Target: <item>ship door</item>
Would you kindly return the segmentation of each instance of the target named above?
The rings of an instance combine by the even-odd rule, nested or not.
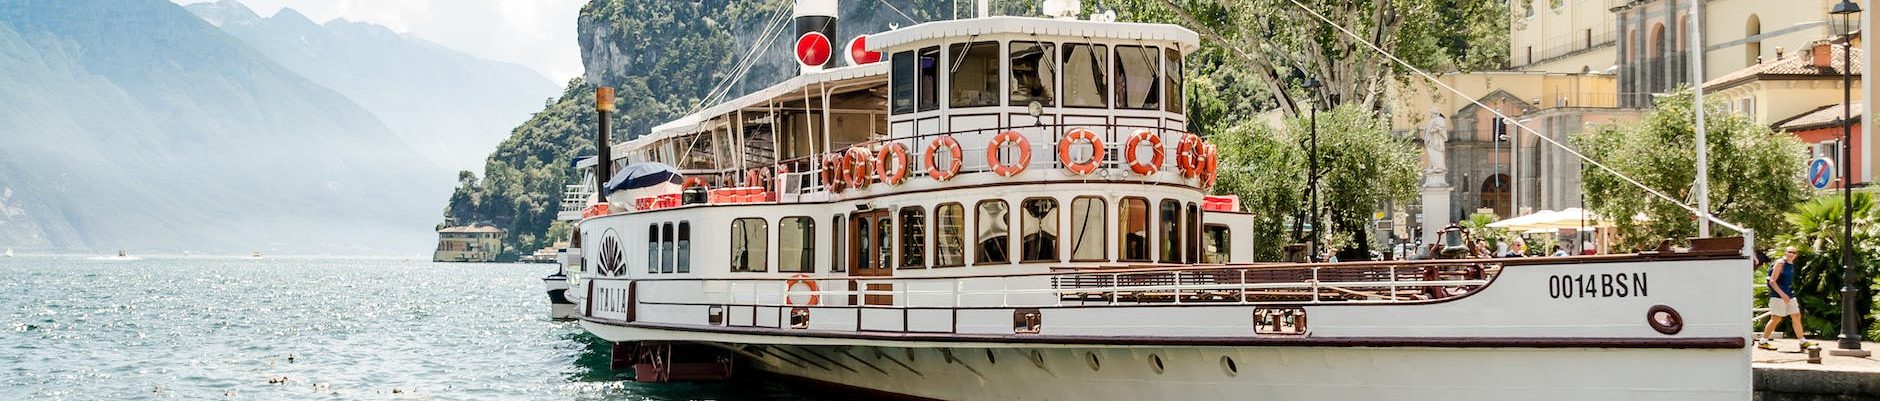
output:
[[[865,212],[856,212],[850,217],[849,237],[849,273],[851,277],[892,277],[893,267],[893,222],[888,210],[874,210]],[[893,296],[872,294],[862,297],[863,303],[857,303],[857,295],[851,294],[849,298],[851,305],[893,305]],[[892,283],[864,283],[852,280],[849,285],[851,291],[859,291],[865,287],[870,291],[892,291]]]

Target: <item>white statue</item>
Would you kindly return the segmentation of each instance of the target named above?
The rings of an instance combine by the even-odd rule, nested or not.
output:
[[[1447,187],[1446,176],[1446,144],[1449,129],[1449,125],[1445,116],[1438,110],[1432,108],[1430,120],[1421,132],[1425,147],[1428,166],[1425,170],[1425,182],[1424,186],[1432,188]]]

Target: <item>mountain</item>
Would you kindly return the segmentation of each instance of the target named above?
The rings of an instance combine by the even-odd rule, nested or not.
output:
[[[754,46],[761,46],[757,64],[735,84],[726,99],[772,85],[795,74],[797,67],[791,56],[792,37],[786,34],[759,44],[764,25],[780,15],[787,20],[793,0],[738,1],[734,0],[594,0],[583,7],[577,29],[586,70],[584,78],[569,83],[561,97],[520,127],[489,156],[482,179],[472,174],[459,175],[459,185],[445,209],[446,222],[494,224],[509,231],[505,248],[525,252],[563,240],[566,225],[554,222],[564,184],[573,184],[572,161],[583,155],[592,155],[595,118],[592,101],[595,82],[616,87],[621,110],[615,120],[615,143],[641,134],[692,109],[713,87],[730,78],[733,67]],[[887,31],[892,26],[913,26],[909,18],[925,21],[953,17],[953,0],[896,1],[896,7],[873,1],[840,2],[838,32],[844,42],[857,34]],[[1032,15],[1035,2],[1027,0],[1003,0],[994,2],[995,15]],[[972,12],[970,1],[958,10],[963,15]]]
[[[410,253],[430,247],[433,201],[449,192],[448,171],[428,162],[367,110],[340,93],[313,82],[167,0],[7,0],[0,8],[0,246],[47,251],[185,251],[241,253],[256,249],[279,253]]]
[[[483,158],[516,126],[543,107],[543,99],[559,94],[556,84],[528,67],[476,57],[373,24],[338,19],[319,25],[289,7],[263,19],[245,6],[232,0],[191,4],[184,7],[292,71],[347,96],[377,115],[387,126],[431,160],[453,170],[466,170],[480,166]]]

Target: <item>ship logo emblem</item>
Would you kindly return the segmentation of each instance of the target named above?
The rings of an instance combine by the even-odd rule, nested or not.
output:
[[[617,238],[611,232],[604,239],[600,250],[599,261],[599,265],[596,270],[604,276],[615,276],[619,275],[625,271],[623,258],[620,251]]]

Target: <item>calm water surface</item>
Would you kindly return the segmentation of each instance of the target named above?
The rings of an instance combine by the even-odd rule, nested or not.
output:
[[[24,256],[0,259],[0,316],[6,329],[0,340],[0,400],[303,399],[701,400],[809,400],[802,390],[768,378],[742,378],[726,383],[646,385],[631,382],[629,372],[607,368],[609,346],[570,323],[549,321],[540,279],[554,268],[549,265],[446,264],[392,259],[152,257],[129,261],[98,260],[85,257]]]

